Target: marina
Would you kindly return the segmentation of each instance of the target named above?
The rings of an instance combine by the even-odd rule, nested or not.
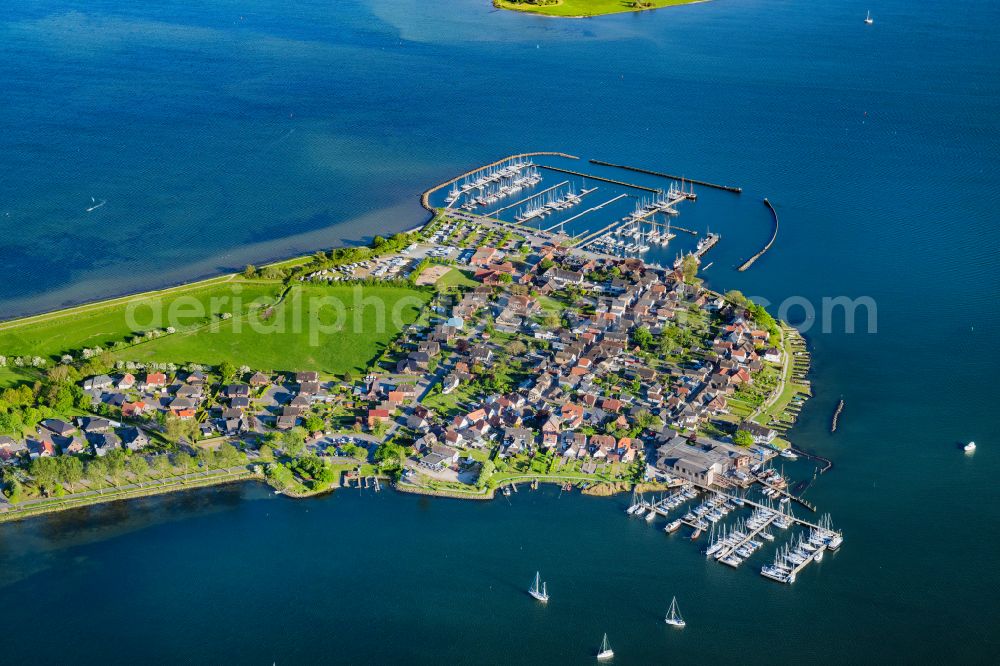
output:
[[[669,518],[671,513],[704,493],[707,497],[680,517],[672,519],[664,528],[665,533],[672,534],[685,525],[691,528],[691,539],[695,540],[706,531],[710,531],[705,556],[732,568],[737,568],[771,543],[775,543],[774,562],[761,567],[761,575],[777,582],[792,583],[808,563],[822,561],[824,551],[836,551],[843,542],[843,535],[832,528],[829,516],[825,514],[816,524],[800,518],[792,513],[787,503],[774,504],[752,501],[743,496],[732,495],[690,482],[684,482],[668,495],[651,501],[635,492],[625,513],[651,524],[658,518]],[[785,544],[778,544],[772,528],[786,531],[794,527],[800,528]],[[729,514],[750,509],[748,518],[739,517],[730,524],[724,523]]]

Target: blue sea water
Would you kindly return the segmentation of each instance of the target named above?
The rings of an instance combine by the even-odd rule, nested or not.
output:
[[[578,20],[556,20],[495,11],[486,0],[297,2],[59,2],[38,0],[0,9],[0,258],[0,315],[9,316],[177,281],[414,226],[422,218],[418,192],[479,163],[524,150],[553,150],[742,186],[743,196],[707,192],[676,219],[723,233],[706,278],[715,289],[737,288],[775,304],[799,296],[819,310],[822,297],[871,297],[877,304],[877,332],[847,334],[839,316],[809,329],[815,395],[792,434],[797,443],[837,462],[807,493],[848,535],[843,549],[788,588],[705,561],[695,546],[624,519],[619,500],[593,500],[543,491],[485,505],[342,493],[308,503],[272,499],[247,486],[0,527],[0,606],[5,609],[4,655],[14,663],[92,662],[296,663],[400,660],[429,663],[583,662],[606,630],[624,663],[707,658],[750,661],[991,661],[997,646],[995,474],[998,470],[994,341],[998,333],[1000,149],[1000,5],[986,1],[861,3],[722,0],[652,12]],[[732,270],[770,236],[763,196],[775,203],[782,225],[775,248],[744,274]],[[547,571],[555,599],[546,616],[523,599],[522,585],[540,566]],[[676,592],[690,629],[665,635],[658,617]],[[839,432],[829,435],[829,416],[841,395],[848,401]],[[973,438],[981,447],[966,457],[956,445]],[[54,625],[75,649],[49,640]],[[91,197],[108,203],[89,214]]]

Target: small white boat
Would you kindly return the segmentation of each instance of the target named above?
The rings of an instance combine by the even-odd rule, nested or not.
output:
[[[597,659],[603,661],[613,658],[614,654],[613,650],[609,644],[607,635],[605,632],[600,649],[596,656]]]
[[[976,445],[974,441],[970,441],[970,442],[966,444],[962,449],[966,452],[972,452],[976,450]]]
[[[871,25],[873,24],[873,20],[870,13],[870,10],[869,10],[864,21],[866,25]]]
[[[537,600],[543,603],[547,603],[549,599],[547,592],[546,582],[540,580],[540,572],[536,572],[536,576],[529,590],[530,595]]]
[[[682,628],[686,626],[686,623],[681,615],[676,601],[676,597],[673,597],[671,605],[665,619],[665,623],[676,628]]]
[[[670,533],[674,532],[681,527],[682,523],[682,519],[676,519],[669,523],[664,529],[665,532]]]

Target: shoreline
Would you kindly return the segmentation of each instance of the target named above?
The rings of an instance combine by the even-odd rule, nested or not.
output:
[[[116,275],[98,275],[31,296],[16,296],[0,301],[0,327],[27,319],[115,301],[135,298],[164,291],[226,279],[238,274],[248,262],[259,267],[279,265],[307,259],[319,248],[328,250],[365,244],[366,239],[382,233],[398,234],[408,222],[401,222],[398,230],[380,228],[389,220],[413,220],[422,214],[422,207],[408,199],[343,220],[334,224],[286,237],[231,247],[176,268],[167,267],[155,270],[155,276],[147,279],[138,273],[132,283],[139,286],[120,288],[114,286],[120,279],[120,275],[132,272],[134,267],[128,264],[120,266]],[[349,240],[337,232],[345,224],[357,229],[357,235]],[[417,226],[421,228],[432,218],[428,217]],[[29,304],[41,300],[44,304],[34,307]]]
[[[29,507],[22,510],[13,504],[7,506],[13,507],[0,512],[0,525],[17,522],[45,515],[105,504],[164,495],[191,490],[226,485],[239,482],[258,481],[268,485],[263,475],[249,470],[200,480],[194,480],[187,483],[181,482],[128,490],[123,492],[111,491],[94,496],[89,496],[75,500],[71,497],[61,501],[56,497],[51,504],[43,504],[37,508]]]

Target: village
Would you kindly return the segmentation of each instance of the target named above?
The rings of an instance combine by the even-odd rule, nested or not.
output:
[[[156,480],[155,469],[173,478],[221,469],[233,472],[243,467],[290,495],[305,495],[345,484],[391,479],[400,490],[464,497],[489,497],[519,480],[594,487],[611,484],[695,482],[717,488],[747,487],[774,455],[790,455],[777,430],[753,419],[781,387],[779,379],[790,353],[786,333],[760,308],[755,309],[737,294],[720,295],[701,287],[695,261],[670,270],[635,260],[577,251],[553,235],[520,233],[456,215],[441,214],[426,226],[417,242],[371,261],[339,267],[336,279],[390,279],[401,270],[435,293],[418,318],[380,354],[365,376],[323,376],[315,370],[258,369],[227,362],[217,367],[160,365],[154,368],[119,361],[105,373],[80,378],[74,385],[76,414],[42,419],[28,437],[0,436],[0,453],[8,499],[0,507],[5,513],[124,484],[143,489]],[[301,281],[330,281],[330,271],[303,273]],[[767,469],[775,493],[787,486],[782,477]],[[77,458],[87,464],[37,463],[62,457]]]

